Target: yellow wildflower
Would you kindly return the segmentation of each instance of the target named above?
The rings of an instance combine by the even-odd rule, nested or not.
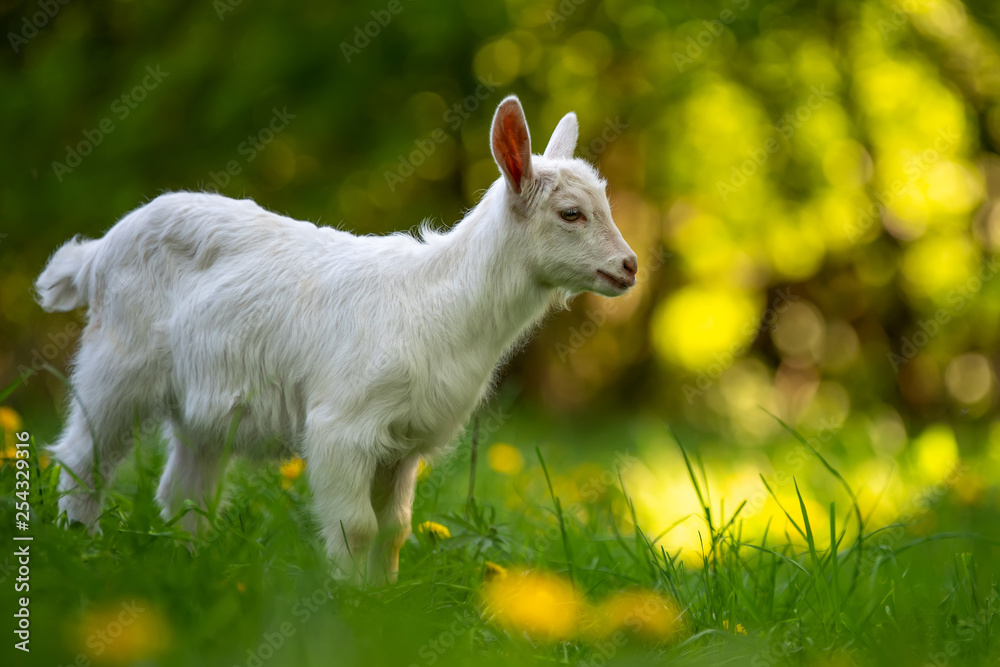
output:
[[[524,463],[524,459],[519,449],[511,445],[502,443],[498,443],[490,446],[487,452],[487,457],[490,468],[495,471],[507,475],[514,475],[522,470]]]
[[[144,661],[163,651],[169,644],[169,627],[163,615],[146,601],[123,601],[116,605],[93,608],[84,613],[76,633],[81,651],[102,662],[133,663]]]
[[[23,427],[23,422],[20,416],[14,409],[7,406],[0,406],[0,420],[5,434],[19,431]]]
[[[482,591],[485,615],[501,626],[516,632],[522,632],[534,639],[553,641],[572,638],[585,608],[585,601],[569,581],[554,574],[529,570],[500,577],[494,577],[486,583]]]
[[[506,577],[508,573],[507,569],[502,566],[491,561],[486,561],[484,564],[483,578],[486,582],[496,578],[502,578]]]
[[[430,521],[426,521],[418,525],[418,531],[423,534],[427,534],[431,539],[431,541],[449,539],[451,536],[449,529],[445,525]]]
[[[747,632],[742,624],[737,623],[735,627],[735,634],[747,635]],[[724,629],[729,630],[730,624],[728,620],[723,620],[722,625]]]
[[[295,479],[299,477],[303,471],[306,465],[305,461],[299,457],[295,457],[283,463],[280,468],[280,472],[282,479],[282,484],[283,488],[290,488]]]
[[[23,422],[19,414],[14,410],[7,406],[0,406],[0,426],[2,426],[4,438],[3,454],[2,458],[9,459],[15,458],[16,444],[16,433],[20,431],[23,426]]]
[[[651,642],[667,641],[679,634],[684,629],[679,607],[669,598],[655,591],[637,589],[615,593],[597,608],[591,632],[599,636],[607,636],[619,630],[629,632]]]
[[[417,475],[418,479],[424,479],[429,473],[431,466],[425,459],[421,457],[418,462]]]

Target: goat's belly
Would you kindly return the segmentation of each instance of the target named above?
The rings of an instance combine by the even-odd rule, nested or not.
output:
[[[191,435],[206,443],[229,451],[233,454],[256,459],[270,459],[288,456],[299,451],[305,412],[293,389],[289,391],[273,385],[252,392],[227,390],[221,387],[215,387],[201,393],[188,392],[179,420]]]

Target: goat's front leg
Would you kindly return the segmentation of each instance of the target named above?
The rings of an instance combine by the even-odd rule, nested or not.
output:
[[[323,440],[317,442],[315,438],[329,438],[334,431],[325,428],[323,433],[315,433],[308,444],[309,460],[308,471],[318,519],[321,525],[327,548],[335,569],[334,576],[361,584],[364,580],[368,549],[377,532],[377,519],[371,503],[371,487],[376,465],[373,457],[361,446]]]
[[[372,500],[378,521],[378,535],[369,554],[368,571],[370,580],[379,584],[395,582],[398,575],[399,552],[411,531],[412,510],[419,459],[419,455],[412,455],[389,466],[379,466],[375,476],[372,491]]]

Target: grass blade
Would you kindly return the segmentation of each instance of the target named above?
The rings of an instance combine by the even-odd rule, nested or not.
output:
[[[806,534],[790,514],[784,507],[774,492],[771,488],[762,474],[761,473],[760,478],[765,487],[768,492],[785,515],[788,520],[800,535],[806,540]]]
[[[555,509],[558,522],[569,569],[569,576],[571,581],[575,581],[573,559],[569,541],[565,526],[560,500],[556,497],[549,473],[541,452],[540,447],[536,446],[536,453],[541,465]]]
[[[696,476],[689,457],[682,443],[673,430],[674,429],[668,427],[671,434],[681,451],[687,469],[698,499],[706,518],[710,532],[710,536],[713,542],[715,533],[712,520],[711,510],[706,500]]]

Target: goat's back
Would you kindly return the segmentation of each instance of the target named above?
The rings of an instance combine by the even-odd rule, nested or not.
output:
[[[406,242],[400,239],[360,237],[270,213],[251,201],[198,193],[165,194],[124,217],[94,246],[90,264],[90,321],[84,335],[115,346],[122,364],[156,370],[170,378],[167,396],[153,397],[153,401],[174,404],[182,421],[220,437],[236,405],[248,406],[246,441],[274,436],[295,437],[309,396],[320,382],[360,376],[378,337],[378,313],[387,306],[376,291],[361,287],[379,279],[376,255]],[[141,392],[155,383],[145,382],[135,389]]]

